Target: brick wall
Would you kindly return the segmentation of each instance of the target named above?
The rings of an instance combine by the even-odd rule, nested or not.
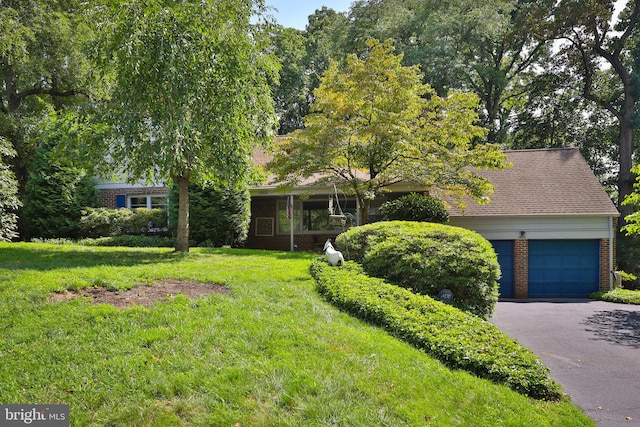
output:
[[[101,189],[98,193],[98,198],[101,205],[108,208],[116,208],[116,195],[156,195],[154,194],[166,195],[169,193],[169,189],[165,187],[134,187],[136,188],[112,189]]]
[[[611,271],[615,269],[615,267],[609,265],[609,239],[601,239],[600,244],[600,267],[599,290],[608,290],[609,288]],[[614,241],[614,256],[613,258],[615,263],[615,238]]]
[[[524,239],[518,239],[514,241],[514,298],[528,298],[528,240]]]

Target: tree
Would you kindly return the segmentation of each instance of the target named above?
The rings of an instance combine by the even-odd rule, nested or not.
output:
[[[252,148],[257,143],[269,143],[273,138],[275,115],[267,78],[276,78],[277,64],[273,56],[266,53],[269,41],[262,16],[264,9],[262,0],[187,1],[177,2],[166,0],[132,0],[111,10],[112,14],[105,17],[101,27],[105,34],[100,47],[103,78],[110,79],[112,86],[110,97],[101,107],[114,137],[105,154],[126,171],[130,180],[173,181],[179,191],[179,214],[175,250],[189,251],[189,213],[188,186],[190,182],[234,185],[242,182],[251,166]]]
[[[82,50],[91,33],[91,27],[83,10],[83,3],[75,0],[56,1],[52,0],[26,0],[18,1],[0,2],[0,135],[10,142],[16,154],[11,160],[12,169],[18,181],[18,197],[23,198],[36,150],[32,140],[34,124],[50,105],[60,109],[80,99],[85,99],[88,92],[85,79],[89,71],[88,61]]]
[[[234,247],[242,246],[246,242],[250,221],[250,195],[248,189],[217,189],[209,187],[205,188],[195,185],[190,185],[190,233],[191,239],[200,245],[207,246],[221,247],[226,245]],[[178,213],[176,207],[171,201],[178,197],[176,189],[172,188],[170,193],[169,220],[170,224],[175,224]]]
[[[21,238],[28,240],[35,237],[44,238],[77,238],[83,209],[98,206],[96,183],[94,177],[84,169],[63,156],[58,155],[56,151],[66,144],[69,130],[64,119],[60,119],[56,111],[50,106],[48,115],[43,117],[33,133],[32,141],[35,153],[29,168],[29,178],[26,184],[21,213],[24,226]]]
[[[290,185],[317,174],[327,181],[334,180],[356,197],[362,216],[361,221],[366,223],[371,201],[389,186],[400,181],[411,181],[460,197],[469,196],[482,203],[491,189],[490,183],[471,171],[468,167],[504,168],[505,157],[496,146],[489,144],[471,148],[472,139],[483,134],[483,129],[475,125],[477,104],[477,97],[468,94],[452,93],[444,98],[438,97],[431,88],[421,82],[422,77],[417,67],[401,66],[402,56],[394,56],[392,42],[369,41],[370,51],[365,58],[349,55],[343,68],[333,62],[321,80],[320,87],[316,90],[312,113],[305,118],[305,128],[292,133],[279,148],[269,166],[275,172],[280,180]]]
[[[618,178],[618,203],[622,216],[620,225],[624,227],[624,219],[632,213],[632,206],[622,203],[633,191],[634,175],[632,171],[633,135],[638,117],[636,107],[640,94],[640,46],[637,42],[638,37],[638,21],[640,17],[640,0],[630,0],[623,2],[624,8],[616,19],[614,15],[615,2],[610,0],[602,0],[586,2],[575,0],[560,1],[553,12],[555,20],[563,31],[562,35],[564,43],[558,55],[563,61],[563,65],[574,71],[576,76],[582,82],[582,96],[610,113],[617,120],[619,132],[617,145],[619,169]]]
[[[10,240],[17,237],[16,228],[17,230],[17,217],[16,212],[20,205],[17,195],[17,182],[13,173],[10,168],[5,162],[6,159],[15,156],[15,152],[8,141],[0,136],[0,240],[5,241]]]
[[[280,59],[282,66],[279,72],[279,78],[277,83],[272,84],[275,108],[279,121],[279,134],[286,134],[303,126],[303,118],[308,112],[312,90],[310,86],[311,80],[306,65],[306,39],[303,32],[292,28],[279,28],[275,31],[274,38],[275,55]]]

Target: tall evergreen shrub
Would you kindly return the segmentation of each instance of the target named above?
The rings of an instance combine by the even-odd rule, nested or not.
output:
[[[240,247],[246,242],[250,220],[250,196],[247,189],[220,189],[191,185],[189,189],[190,209],[190,238],[196,245],[218,247],[225,246]],[[170,195],[169,222],[174,234],[177,223],[178,207],[178,189],[172,188]]]

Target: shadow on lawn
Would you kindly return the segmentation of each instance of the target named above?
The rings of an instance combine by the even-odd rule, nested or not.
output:
[[[584,323],[587,327],[587,331],[592,332],[597,338],[594,339],[635,348],[640,348],[640,312],[621,310],[614,310],[610,311],[603,311],[597,312],[585,319]]]
[[[131,249],[105,250],[95,250],[91,248],[76,249],[63,246],[59,248],[37,247],[30,248],[21,246],[14,246],[10,244],[0,248],[0,268],[7,268],[13,270],[38,270],[42,271],[71,268],[105,266],[120,266],[124,267],[145,264],[176,262],[184,259],[185,254],[175,253],[170,249],[163,251],[148,251]]]

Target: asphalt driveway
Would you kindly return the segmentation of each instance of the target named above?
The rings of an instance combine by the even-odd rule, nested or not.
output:
[[[503,331],[539,356],[551,372],[551,376],[563,386],[565,392],[570,395],[573,403],[580,407],[601,427],[640,426],[640,306],[628,305],[586,300],[533,301],[502,301],[498,303],[495,312],[490,320]]]

